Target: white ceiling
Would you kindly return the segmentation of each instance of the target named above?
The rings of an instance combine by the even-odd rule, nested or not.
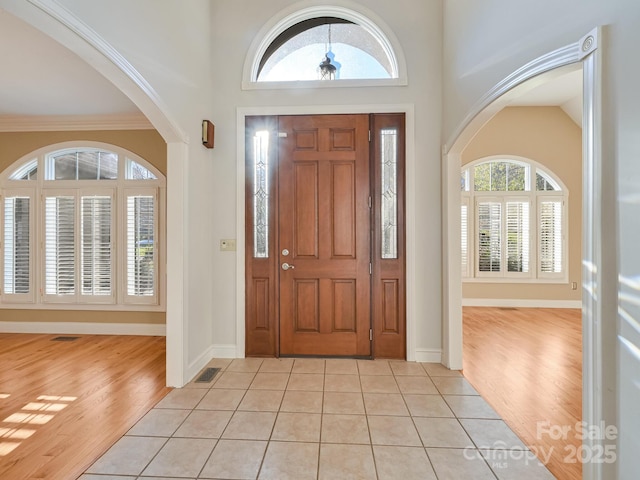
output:
[[[136,106],[112,84],[73,53],[44,34],[0,8],[0,124],[7,125],[13,124],[28,130],[29,117],[85,116],[89,117],[140,114]],[[582,113],[581,90],[581,72],[575,70],[566,74],[557,73],[548,81],[538,81],[519,89],[510,105],[514,106],[525,105],[550,105],[561,106],[580,126]]]
[[[554,71],[538,79],[534,79],[520,86],[510,95],[514,97],[509,106],[560,106],[574,122],[580,126],[582,125],[582,69],[574,66],[569,66]]]
[[[73,53],[50,38],[4,10],[0,9],[0,116],[103,115],[132,114],[140,111],[131,101],[107,80]]]

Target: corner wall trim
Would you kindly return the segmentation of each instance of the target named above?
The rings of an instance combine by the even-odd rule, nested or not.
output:
[[[82,334],[105,335],[130,335],[153,336],[166,336],[166,326],[163,324],[136,324],[114,323],[96,323],[74,322],[8,322],[0,321],[0,332],[5,333],[57,334]]]

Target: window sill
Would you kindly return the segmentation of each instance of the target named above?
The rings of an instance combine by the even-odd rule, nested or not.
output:
[[[462,283],[475,283],[498,284],[502,284],[506,283],[511,284],[547,284],[568,285],[569,283],[568,279],[564,278],[528,278],[506,277],[467,277],[469,278],[462,277]]]
[[[166,312],[166,307],[162,305],[149,305],[101,304],[76,304],[54,303],[17,303],[1,302],[0,309],[25,310],[56,310],[79,311],[106,311],[139,312],[143,311],[150,312]]]
[[[382,87],[407,86],[408,83],[406,78],[389,78],[385,79],[355,79],[321,80],[280,81],[242,82],[242,90],[285,90],[307,88],[330,88],[353,87]]]

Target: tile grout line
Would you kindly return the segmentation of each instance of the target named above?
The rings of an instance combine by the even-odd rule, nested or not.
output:
[[[424,442],[415,422],[415,418],[410,409],[406,401],[405,395],[401,390],[401,397],[406,407],[410,417],[419,439],[422,445],[422,448],[436,480],[438,480],[438,476],[434,465],[431,458],[428,453],[427,448],[424,443]],[[426,370],[425,371],[428,379],[435,385],[431,378]],[[439,395],[441,398],[443,396]],[[395,371],[394,374],[395,377]]]
[[[376,478],[379,478],[376,460],[375,459],[375,455],[373,447],[373,440],[370,426],[369,421],[369,416],[367,410],[366,403],[364,397],[364,390],[362,384],[362,374],[361,376],[358,361],[356,364],[358,371],[358,380],[360,387],[360,391],[362,399],[364,411],[365,421],[366,421],[369,439],[369,444],[371,451],[372,458],[374,463],[374,467]]]
[[[219,436],[215,441],[212,448],[195,477],[196,479],[200,478],[203,471],[207,465],[209,461],[220,441],[222,436],[228,425],[233,415],[231,415],[227,421]],[[192,408],[191,412],[185,419],[195,412],[204,399],[213,389],[213,387],[224,373],[226,372],[226,368],[221,370],[219,377],[207,388],[207,392],[193,408]],[[179,430],[179,426],[174,432],[174,434]]]
[[[436,382],[433,382],[441,397],[453,414],[456,420],[474,446],[476,451],[480,452],[479,448],[478,446],[460,420],[460,418],[456,412],[453,409],[450,404],[447,400],[442,392],[438,386]],[[485,464],[489,469],[494,478],[498,478],[496,474],[487,462],[486,458],[482,457]],[[431,462],[431,459],[425,447],[427,455]],[[452,376],[452,378],[458,378],[453,376]],[[438,447],[441,448],[447,448],[445,447]],[[466,378],[463,375],[462,378]],[[434,470],[435,473],[435,467]]]
[[[169,437],[159,436],[137,435],[127,435],[135,427],[135,423],[123,436],[133,437],[137,436],[147,438],[163,438],[164,441],[159,449],[151,458],[142,469],[134,478],[139,478],[155,459],[171,439],[179,438],[194,439],[201,439],[206,437],[175,437],[176,432],[181,428],[192,414],[197,411],[206,411],[210,409],[197,409],[201,405],[208,393],[215,391],[215,387],[224,373],[251,373],[253,374],[249,383],[243,390],[243,394],[235,406],[229,418],[217,438],[212,438],[214,441],[212,448],[195,478],[200,478],[203,471],[228,428],[235,414],[239,412],[246,412],[241,409],[241,405],[247,396],[262,367],[263,363],[262,360],[256,370],[251,372],[230,370],[227,369],[232,363],[227,364],[222,370],[221,374],[211,385],[206,388],[198,388],[207,392],[190,408],[184,408],[189,412],[185,417],[173,430]],[[422,375],[404,375],[396,374],[389,361],[384,361],[391,371],[391,375],[402,399],[402,403],[407,410],[408,415],[415,430],[435,476],[435,478],[439,478],[427,449],[416,425],[416,418],[423,418],[419,416],[414,416],[408,406],[406,397],[398,381],[399,377],[422,377]],[[273,438],[274,432],[279,418],[284,404],[284,399],[287,392],[295,392],[298,390],[288,390],[292,377],[295,366],[295,360],[287,374],[287,380],[282,391],[282,395],[278,403],[276,408],[274,421],[267,439],[265,449],[257,472],[256,479],[262,471],[269,445],[273,442],[277,442]],[[466,428],[462,424],[461,419],[478,420],[493,420],[498,421],[502,418],[491,419],[480,417],[461,417],[452,409],[443,392],[433,380],[433,377],[444,378],[450,375],[431,375],[421,363],[422,368],[426,374],[426,378],[430,379],[435,386],[437,391],[437,395],[451,411],[458,424],[469,438],[476,451],[480,451],[477,443],[471,436]],[[317,479],[320,475],[320,459],[323,441],[323,433],[324,419],[327,414],[325,410],[325,402],[327,390],[327,365],[325,360],[323,367],[322,378],[322,386],[320,410],[320,424],[318,436],[317,463]],[[363,375],[360,371],[360,366],[357,359],[355,365],[358,378],[358,382],[360,390],[360,397],[363,404],[364,411],[368,432],[369,445],[376,477],[379,477],[378,466],[376,459],[375,452],[371,430],[369,423],[369,416],[377,416],[373,414],[370,415],[365,403],[365,394],[362,383],[362,377],[371,375]],[[473,395],[452,393],[446,395],[458,397],[476,397],[483,398],[479,395]],[[482,457],[484,462],[491,472],[493,476],[497,478],[495,472],[488,463],[487,458]],[[300,443],[308,443],[294,439],[292,440],[282,440],[283,442]],[[233,390],[238,388],[230,386],[221,388],[216,390]],[[320,372],[312,371],[304,372],[298,372],[298,374],[316,374]],[[387,445],[393,447],[412,447],[409,445]],[[346,375],[351,373],[346,372],[332,373],[332,375],[342,374]],[[453,448],[441,446],[431,448],[453,449]],[[327,442],[327,444],[343,445],[338,442]],[[414,395],[433,395],[419,392]],[[373,376],[381,376],[374,369]],[[148,413],[154,410],[161,410],[154,406]],[[395,417],[405,417],[405,415],[389,415]],[[287,373],[278,371],[279,372],[261,372],[264,373]],[[269,412],[266,410],[255,410],[257,412]],[[446,418],[428,416],[427,418]],[[173,409],[177,409],[181,410],[182,408],[170,407]],[[349,415],[357,416],[356,412]],[[253,410],[245,410],[252,413]],[[528,447],[525,444],[525,451]],[[262,389],[253,389],[257,391]],[[339,389],[335,392],[341,392]]]
[[[451,409],[438,388],[436,382],[434,382],[432,377],[424,365],[421,365],[423,369],[427,375],[434,385],[438,394],[438,395],[447,406],[458,422],[459,422],[455,413]],[[439,476],[432,459],[428,451],[427,447],[424,447],[424,451],[431,466],[433,470],[436,480],[439,480]],[[422,442],[424,446],[424,442],[422,441],[422,437],[419,435]],[[414,422],[415,425],[415,419]]]
[[[220,443],[224,434],[232,420],[239,407],[246,395],[252,382],[253,382],[257,374],[257,370],[256,372],[234,372],[237,373],[254,373],[254,374],[249,385],[244,389],[244,393],[238,402],[236,406],[225,425],[220,434],[207,458],[200,469],[196,479],[200,477],[203,471],[207,465],[216,448]],[[216,390],[214,387],[215,383],[208,389],[209,391]],[[230,371],[226,368],[223,373],[229,372]],[[219,390],[232,390],[228,389],[220,388]],[[227,367],[231,365],[234,362],[231,362]],[[261,362],[258,368],[263,364]],[[199,405],[202,400],[197,403]],[[234,373],[232,370],[230,373]]]

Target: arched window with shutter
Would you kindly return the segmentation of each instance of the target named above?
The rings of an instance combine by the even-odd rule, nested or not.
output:
[[[163,308],[163,287],[160,281],[164,254],[164,225],[165,177],[148,162],[134,154],[115,146],[90,142],[80,144],[68,143],[43,149],[15,163],[4,172],[0,178],[2,200],[0,209],[2,289],[2,305],[20,304],[23,308],[30,304],[33,308],[68,308],[154,310]]]
[[[555,281],[567,279],[567,231],[568,191],[557,177],[544,167],[530,159],[502,157],[478,160],[465,166],[461,173],[461,225],[462,271],[463,279],[484,279],[494,281],[511,281],[515,279],[527,279],[531,281]]]

